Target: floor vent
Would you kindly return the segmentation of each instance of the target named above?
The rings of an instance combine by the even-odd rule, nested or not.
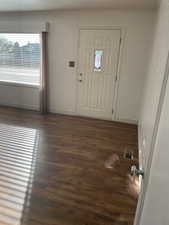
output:
[[[133,152],[124,152],[124,156],[123,154],[124,159],[133,160],[134,159]]]

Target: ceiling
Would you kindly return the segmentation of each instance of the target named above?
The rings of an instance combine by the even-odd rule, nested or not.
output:
[[[97,9],[101,8],[122,9],[152,9],[157,7],[157,2],[160,0],[0,0],[0,11],[18,11],[47,10],[68,9]]]

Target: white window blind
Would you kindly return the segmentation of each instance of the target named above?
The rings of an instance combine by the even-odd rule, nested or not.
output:
[[[25,33],[1,33],[0,36],[0,81],[23,84],[38,85],[39,85],[40,81],[40,57],[41,53],[40,44],[40,36],[39,34]]]

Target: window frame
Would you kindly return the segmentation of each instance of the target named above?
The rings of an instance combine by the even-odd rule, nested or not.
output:
[[[40,68],[39,72],[40,70],[39,76],[40,80],[39,78],[39,84],[28,83],[24,82],[10,81],[6,81],[0,80],[0,85],[10,86],[25,87],[35,88],[39,89],[41,85],[41,76],[42,70],[41,72],[42,68],[42,40],[41,36],[42,32],[14,32],[0,31],[0,34],[38,34],[39,36],[40,52]]]

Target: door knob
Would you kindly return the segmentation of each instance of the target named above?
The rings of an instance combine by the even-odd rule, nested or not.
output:
[[[131,165],[130,175],[133,176],[141,176],[139,175],[144,176],[144,171],[140,169],[136,169],[138,168],[134,165],[132,167]]]
[[[83,74],[81,73],[80,72],[78,81],[81,82],[82,82],[82,78]]]

